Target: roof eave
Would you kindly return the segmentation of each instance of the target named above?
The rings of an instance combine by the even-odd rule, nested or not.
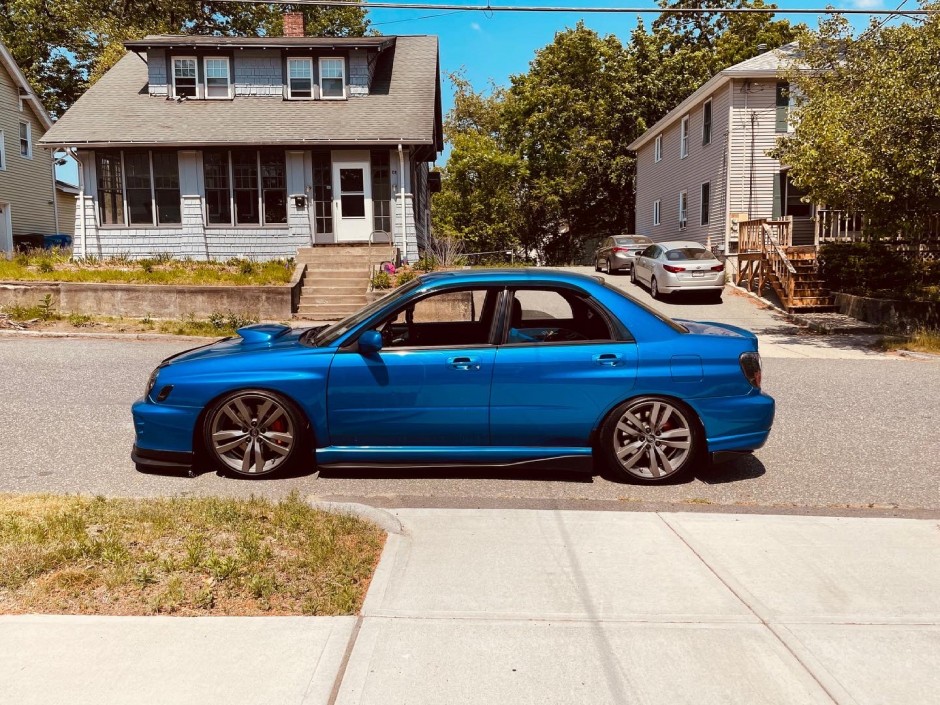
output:
[[[68,148],[119,148],[148,146],[153,147],[184,148],[253,147],[276,146],[288,147],[293,146],[332,146],[343,145],[376,146],[395,145],[434,145],[434,138],[395,137],[391,138],[334,139],[326,138],[303,138],[287,140],[249,140],[210,142],[206,141],[196,141],[112,140],[80,140],[40,139],[37,144],[48,147]]]

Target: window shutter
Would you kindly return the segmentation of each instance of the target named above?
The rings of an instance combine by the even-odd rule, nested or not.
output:
[[[788,132],[789,97],[789,84],[785,82],[778,82],[776,90],[776,123],[775,128],[776,132]]]

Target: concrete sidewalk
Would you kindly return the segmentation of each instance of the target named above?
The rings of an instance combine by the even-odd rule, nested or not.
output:
[[[397,509],[405,533],[390,537],[360,618],[286,618],[204,619],[0,617],[0,701],[15,703],[301,703],[380,704],[525,703],[657,704],[937,703],[940,684],[940,524],[935,520],[873,519],[730,514]]]

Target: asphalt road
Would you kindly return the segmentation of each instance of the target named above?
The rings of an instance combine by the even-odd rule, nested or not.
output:
[[[138,473],[128,458],[134,435],[128,406],[139,396],[151,370],[162,358],[194,344],[113,340],[0,337],[0,491],[36,491],[134,496],[226,494],[281,496],[292,490],[325,498],[358,498],[377,505],[568,506],[595,501],[617,502],[623,508],[665,502],[714,508],[718,505],[772,507],[865,508],[940,509],[940,364],[874,354],[852,342],[834,343],[800,335],[766,312],[768,326],[761,343],[765,353],[765,387],[778,401],[778,416],[769,443],[753,457],[712,468],[685,483],[654,487],[617,483],[598,476],[474,470],[316,473],[314,467],[293,477],[252,480],[231,479],[210,472],[194,478]],[[733,303],[726,294],[727,309],[712,306],[707,315],[693,315],[698,302],[689,303],[689,317],[720,319],[722,310],[734,319],[757,307],[749,300]],[[785,339],[776,355],[766,353],[766,340]]]

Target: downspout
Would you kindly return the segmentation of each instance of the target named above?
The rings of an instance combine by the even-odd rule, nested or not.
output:
[[[406,194],[405,187],[405,177],[404,164],[403,147],[401,141],[397,145],[399,161],[399,175],[400,197],[400,204],[402,223],[402,248],[405,258],[407,258],[407,238],[406,209],[405,198]]]
[[[81,253],[82,259],[87,256],[86,217],[85,190],[84,189],[85,181],[83,164],[75,148],[66,148],[65,151],[73,157],[78,165],[78,177],[79,187],[78,206],[80,210],[80,231]]]
[[[51,157],[52,187],[55,234],[57,235],[61,232],[59,220],[59,212],[57,200],[56,164],[55,149],[50,149]]]

